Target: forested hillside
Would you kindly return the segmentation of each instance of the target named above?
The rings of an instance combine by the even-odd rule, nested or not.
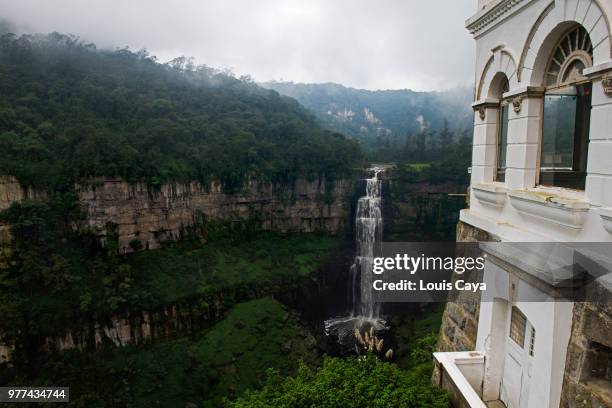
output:
[[[0,36],[0,173],[14,175],[24,184],[55,186],[81,177],[102,176],[119,176],[129,181],[142,180],[154,185],[170,180],[196,180],[206,183],[216,177],[227,187],[239,187],[249,174],[256,173],[259,179],[277,182],[292,182],[297,176],[335,178],[345,173],[362,159],[358,145],[339,134],[322,129],[314,117],[294,100],[262,88],[246,79],[240,79],[204,66],[194,66],[185,58],[178,58],[166,64],[159,63],[145,51],[133,52],[126,49],[112,51],[98,50],[74,37],[55,33],[50,35]]]
[[[289,97],[261,87],[250,80],[194,64],[183,56],[163,65],[145,51],[101,50],[74,37],[55,33],[48,35],[0,35],[0,334],[0,384],[70,387],[70,407],[154,407],[373,406],[448,407],[448,394],[430,384],[431,356],[442,311],[408,308],[395,316],[386,341],[397,350],[379,358],[363,348],[367,356],[343,358],[353,351],[324,334],[323,320],[346,311],[354,244],[349,218],[360,193],[357,181],[367,160],[359,142],[340,133],[354,128],[329,125]],[[409,213],[415,213],[411,225],[428,222],[445,207],[435,204],[416,211],[396,196],[413,194],[406,186],[432,184],[464,185],[470,142],[454,123],[432,116],[414,130],[402,107],[389,115],[400,123],[377,142],[376,158],[397,163],[386,186],[399,186],[398,195],[387,194]],[[432,228],[442,239],[455,213],[450,213]],[[387,126],[387,117],[368,116],[372,126]],[[394,238],[404,237],[396,227]],[[392,97],[382,104],[395,105]]]
[[[466,87],[443,92],[418,92],[410,90],[386,90],[372,91],[345,87],[334,83],[312,84],[304,84],[289,82],[268,82],[261,85],[296,99],[307,108],[311,110],[330,128],[335,129],[358,141],[371,153],[387,146],[402,145],[410,141],[423,131],[434,133],[442,130],[446,127],[453,133],[460,134],[472,127],[473,117],[470,108],[472,90]]]

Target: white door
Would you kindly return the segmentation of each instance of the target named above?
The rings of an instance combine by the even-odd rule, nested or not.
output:
[[[531,378],[532,363],[534,351],[535,335],[535,330],[532,325],[528,322],[524,314],[515,306],[512,306],[510,322],[507,333],[504,367],[501,385],[501,400],[505,403],[508,408],[527,408]]]

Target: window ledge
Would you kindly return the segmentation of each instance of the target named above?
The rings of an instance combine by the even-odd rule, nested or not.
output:
[[[495,183],[482,183],[471,186],[474,193],[474,195],[481,203],[495,207],[499,208],[503,207],[506,201],[507,192],[508,192],[507,188],[501,184]]]
[[[612,234],[612,208],[604,208],[600,210],[600,215],[604,229],[610,234]]]
[[[515,190],[508,193],[512,205],[520,213],[534,217],[572,229],[581,229],[590,207],[589,203],[580,199],[542,191]]]

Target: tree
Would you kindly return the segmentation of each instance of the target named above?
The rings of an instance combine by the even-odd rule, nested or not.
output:
[[[449,408],[449,397],[445,391],[430,384],[431,367],[427,364],[416,367],[409,372],[401,370],[394,364],[383,362],[373,355],[357,358],[325,358],[323,366],[315,372],[302,364],[295,377],[282,378],[275,372],[269,372],[267,383],[261,390],[248,392],[243,397],[227,406],[234,408],[263,408],[272,406],[282,408],[315,407],[330,408],[377,408],[407,407],[414,408]]]

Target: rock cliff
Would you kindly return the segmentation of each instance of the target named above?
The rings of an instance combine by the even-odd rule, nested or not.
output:
[[[348,218],[350,194],[353,188],[353,180],[341,180],[327,184],[321,180],[308,181],[301,178],[291,186],[282,188],[268,183],[259,183],[252,179],[237,193],[226,193],[218,182],[207,186],[194,182],[185,184],[169,183],[156,188],[142,183],[128,183],[120,179],[95,179],[76,186],[80,204],[85,214],[83,226],[91,228],[101,241],[105,241],[109,224],[115,224],[120,253],[133,251],[131,244],[136,239],[144,249],[156,249],[165,241],[176,239],[188,227],[193,225],[195,215],[200,214],[211,220],[238,220],[257,219],[262,229],[282,231],[309,232],[317,231],[338,232],[345,228]],[[7,208],[12,202],[30,198],[40,198],[46,196],[45,192],[24,188],[13,177],[0,177],[0,210]],[[10,238],[6,225],[0,225],[0,240],[5,242]]]
[[[210,220],[238,220],[257,219],[262,229],[279,231],[312,232],[318,230],[337,232],[343,229],[347,223],[350,193],[353,186],[351,181],[341,180],[327,186],[321,181],[298,180],[291,188],[280,191],[272,184],[261,184],[251,179],[238,193],[225,193],[219,183],[213,183],[207,187],[195,182],[187,184],[166,184],[157,189],[141,183],[130,184],[118,179],[96,180],[86,186],[77,186],[80,203],[86,214],[87,225],[104,241],[108,223],[116,224],[120,251],[130,252],[130,241],[139,240],[143,248],[155,249],[164,241],[176,239],[185,228],[193,224],[195,214],[200,213]]]

